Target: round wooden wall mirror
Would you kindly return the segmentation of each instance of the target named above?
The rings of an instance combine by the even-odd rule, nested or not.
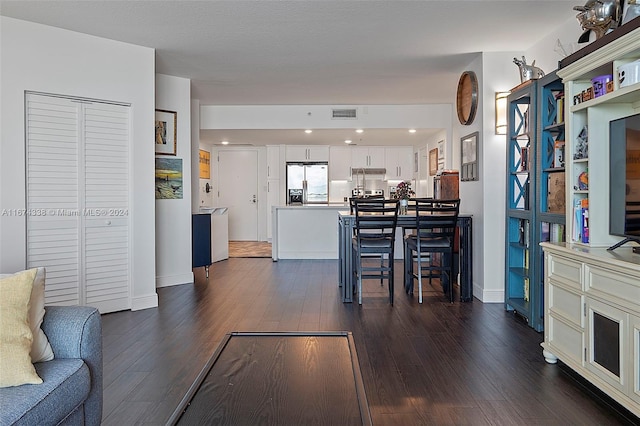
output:
[[[458,118],[461,124],[466,125],[470,125],[474,120],[477,108],[478,100],[478,83],[476,75],[473,71],[465,71],[461,76],[457,87],[456,108]]]

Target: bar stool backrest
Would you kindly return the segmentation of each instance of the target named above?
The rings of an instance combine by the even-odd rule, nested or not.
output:
[[[372,239],[389,238],[393,241],[395,234],[400,201],[372,198],[353,199],[356,223],[354,230],[358,238],[363,239]]]
[[[418,198],[412,200],[415,204],[416,225],[417,233],[421,240],[445,239],[453,247],[455,233],[459,211],[460,199],[443,200]]]
[[[350,208],[350,214],[354,214],[355,210],[355,204],[356,200],[375,200],[384,199],[384,195],[373,195],[365,198],[363,197],[351,197],[349,198]]]

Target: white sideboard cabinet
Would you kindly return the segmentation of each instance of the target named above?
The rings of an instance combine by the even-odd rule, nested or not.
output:
[[[547,362],[554,363],[560,360],[635,415],[640,417],[640,255],[633,253],[631,247],[622,247],[612,252],[602,248],[586,247],[578,244],[552,243],[541,243],[544,253],[545,287],[545,314],[543,354]]]

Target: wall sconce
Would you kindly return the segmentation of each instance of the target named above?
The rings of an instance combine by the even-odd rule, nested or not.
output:
[[[496,92],[495,97],[495,135],[506,135],[507,127],[507,98],[510,92]]]

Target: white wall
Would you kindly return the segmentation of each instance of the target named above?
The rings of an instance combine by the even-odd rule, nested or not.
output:
[[[454,170],[460,170],[460,138],[477,131],[480,132],[478,151],[479,159],[479,181],[460,181],[459,190],[461,202],[460,213],[472,214],[473,288],[474,297],[484,301],[483,294],[483,267],[483,242],[484,232],[483,227],[484,211],[484,200],[483,183],[485,179],[484,173],[486,169],[483,159],[484,146],[483,133],[483,127],[487,127],[490,123],[484,123],[484,98],[489,95],[483,92],[483,62],[482,55],[478,54],[474,60],[461,72],[468,71],[474,71],[479,82],[478,95],[478,104],[474,121],[469,125],[462,125],[457,118],[456,111],[451,111],[454,117],[453,136],[450,152]],[[456,104],[456,95],[455,90],[452,94],[452,104]],[[501,202],[497,197],[494,202]]]
[[[445,104],[434,104],[430,105],[357,105],[358,115],[357,120],[337,120],[331,119],[331,105],[238,105],[228,106],[202,105],[200,119],[201,129],[303,129],[312,128],[319,129],[360,127],[365,128],[436,128],[450,129],[451,119],[451,105]]]
[[[558,39],[569,55],[588,43],[578,45],[577,41],[583,31],[575,17],[567,19],[566,24],[558,28],[553,32],[540,39],[535,45],[527,49],[524,55],[526,55],[527,63],[532,63],[535,59],[535,65],[539,67],[546,73],[552,72],[558,68],[558,63],[564,56],[558,52],[562,51],[557,48]]]
[[[483,53],[481,86],[484,95],[481,99],[481,113],[480,118],[484,125],[481,131],[480,159],[481,181],[465,185],[465,195],[472,199],[478,196],[475,191],[480,193],[482,200],[473,199],[473,203],[482,203],[477,222],[474,216],[474,227],[478,227],[473,238],[479,238],[474,244],[474,262],[479,262],[474,267],[474,274],[478,274],[474,284],[474,293],[485,302],[504,302],[505,221],[506,197],[506,135],[495,135],[495,92],[506,91],[520,84],[519,70],[513,62],[514,52]]]
[[[182,160],[183,180],[183,199],[167,199],[155,200],[156,210],[156,287],[162,287],[193,282],[191,233],[192,189],[192,161],[190,80],[183,78],[160,74],[156,74],[156,108],[177,112],[177,152],[175,158]],[[198,170],[198,162],[193,168]]]
[[[132,255],[131,275],[132,285],[132,306],[134,310],[157,306],[158,302],[154,278],[155,266],[154,145],[154,49],[146,48],[5,17],[0,17],[0,59],[1,63],[0,88],[0,209],[25,209],[24,91],[33,91],[121,102],[131,104],[131,179],[132,200],[130,212],[131,217]],[[0,215],[0,271],[12,272],[26,267],[26,227],[24,217]]]
[[[199,150],[204,148],[200,146],[199,136],[200,134],[200,104],[198,99],[191,99],[191,160],[193,166],[191,172],[191,188],[192,192],[191,201],[191,208],[192,213],[198,213],[200,206],[212,206],[212,200],[209,204],[200,190],[201,186],[204,187],[204,182],[199,177]],[[211,183],[211,179],[209,179],[209,183]],[[211,151],[208,147],[207,150]]]
[[[512,52],[484,53],[467,67],[477,73],[480,84],[480,99],[476,119],[471,126],[454,125],[454,134],[458,141],[461,137],[476,131],[480,131],[480,180],[476,182],[461,182],[460,189],[462,202],[460,211],[473,213],[473,252],[474,296],[485,302],[504,302],[504,282],[506,183],[506,136],[495,135],[494,127],[495,115],[495,92],[508,90],[520,84],[520,75],[517,67],[513,62],[513,58],[525,56],[530,65],[533,61],[547,73],[556,69],[559,61],[563,56],[558,53],[556,48],[558,40],[569,49],[576,48],[577,40],[582,32],[575,18],[570,18],[566,24],[546,36],[525,52]],[[454,143],[454,158],[459,169],[460,160],[459,143]]]

